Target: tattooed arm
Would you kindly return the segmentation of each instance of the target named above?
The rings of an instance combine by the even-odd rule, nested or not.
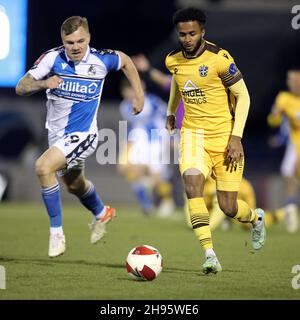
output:
[[[16,89],[16,94],[22,96],[28,96],[33,94],[42,90],[49,89],[57,88],[63,81],[62,79],[55,75],[45,80],[36,80],[31,74],[27,73],[20,80],[17,85],[15,91]]]

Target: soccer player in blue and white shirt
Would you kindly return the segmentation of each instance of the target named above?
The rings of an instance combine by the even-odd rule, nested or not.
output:
[[[170,160],[170,155],[169,134],[165,128],[165,121],[167,105],[157,96],[147,91],[144,85],[145,95],[145,101],[142,113],[137,116],[132,116],[132,98],[134,94],[133,89],[125,78],[121,83],[121,92],[123,99],[120,105],[120,112],[123,119],[127,121],[128,129],[128,135],[119,157],[120,162],[118,166],[118,171],[130,184],[138,202],[144,214],[149,214],[153,211],[153,206],[151,194],[149,190],[155,191],[161,200],[158,208],[158,212],[161,216],[165,217],[173,213],[174,205],[172,198],[172,187],[169,181],[170,176],[170,172],[168,164]]]
[[[34,65],[19,82],[16,88],[16,94],[25,96],[46,89],[47,97],[47,112],[46,127],[48,131],[49,148],[36,160],[36,173],[39,179],[43,200],[50,219],[50,228],[49,257],[57,257],[65,252],[65,239],[62,226],[62,214],[60,190],[56,175],[58,170],[69,192],[77,196],[82,204],[93,213],[94,219],[92,224],[91,243],[96,243],[104,236],[105,226],[115,215],[114,209],[104,205],[93,184],[84,177],[84,160],[95,151],[98,139],[97,114],[105,77],[111,71],[122,70],[129,81],[134,91],[134,95],[132,103],[133,115],[142,112],[144,101],[144,94],[136,68],[129,57],[120,51],[106,50],[96,50],[89,47],[90,35],[87,19],[79,16],[74,16],[65,20],[61,27],[61,34],[63,46],[48,51],[39,58]]]

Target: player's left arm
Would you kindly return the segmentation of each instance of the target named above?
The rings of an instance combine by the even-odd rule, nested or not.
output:
[[[135,93],[135,97],[134,97],[132,102],[133,108],[133,113],[134,115],[138,114],[143,110],[144,102],[144,93],[139,75],[137,70],[133,62],[128,55],[120,51],[118,51],[118,53],[121,59],[121,68],[123,72],[133,88]]]
[[[227,157],[231,163],[236,165],[238,161],[241,165],[243,162],[244,154],[242,145],[241,140],[243,132],[247,118],[250,105],[250,100],[247,88],[243,80],[242,74],[235,64],[234,60],[228,51],[222,49],[218,52],[217,61],[217,70],[218,74],[222,81],[224,86],[229,89],[234,96],[236,100],[236,104],[235,117],[233,129],[228,145],[227,150]]]
[[[241,141],[249,110],[250,104],[250,99],[249,94],[247,88],[243,79],[241,79],[229,87],[229,89],[234,96],[236,100],[236,104],[235,119],[233,129],[230,140],[228,146],[228,152],[227,157],[229,158],[230,162],[235,163],[239,162],[241,164],[243,163],[244,153]]]

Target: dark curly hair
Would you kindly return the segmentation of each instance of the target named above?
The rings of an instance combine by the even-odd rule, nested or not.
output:
[[[206,14],[202,11],[199,9],[191,7],[187,8],[181,9],[176,12],[173,17],[173,22],[174,26],[178,26],[176,25],[181,22],[194,21],[198,21],[199,24],[203,26],[205,25],[206,19]]]

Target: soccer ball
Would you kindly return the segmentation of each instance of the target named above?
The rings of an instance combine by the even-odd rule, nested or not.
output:
[[[128,274],[137,280],[146,280],[150,281],[155,279],[159,275],[162,270],[163,264],[163,259],[161,255],[157,249],[151,246],[147,245],[139,246],[132,249],[129,253],[126,260],[126,266]]]

